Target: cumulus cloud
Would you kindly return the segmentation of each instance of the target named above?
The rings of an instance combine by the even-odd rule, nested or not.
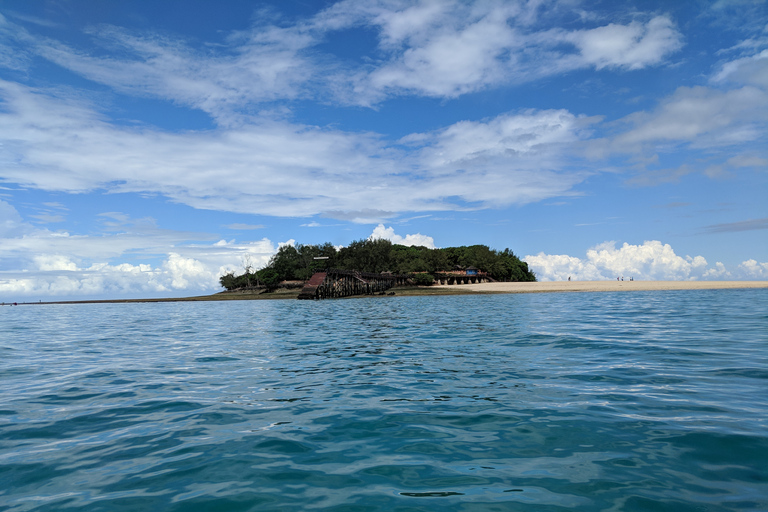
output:
[[[621,277],[642,280],[687,280],[710,279],[762,279],[768,276],[768,264],[750,260],[741,264],[736,272],[729,272],[722,263],[716,262],[714,267],[710,267],[703,256],[678,256],[669,244],[663,244],[659,241],[647,241],[640,245],[623,244],[620,248],[616,248],[616,242],[605,242],[588,250],[585,259],[566,255],[552,255],[541,253],[523,258],[541,281],[551,281],[566,280],[570,277],[579,280],[603,280]]]
[[[139,264],[98,262],[85,266],[79,266],[70,258],[52,253],[34,256],[32,268],[0,272],[0,297],[6,302],[23,298],[44,300],[75,299],[90,296],[121,298],[136,296],[162,296],[214,293],[221,290],[218,277],[232,271],[242,273],[246,261],[255,268],[264,267],[275,251],[273,244],[265,239],[257,243],[177,247],[178,252],[171,252],[165,255],[160,263],[155,265],[144,263]]]
[[[396,234],[393,227],[386,228],[383,224],[379,224],[373,231],[369,239],[374,240],[381,239],[388,240],[395,244],[407,246],[422,246],[432,249],[436,248],[433,237],[423,235],[419,233],[415,234],[407,234],[404,237]]]
[[[732,274],[726,269],[724,264],[720,262],[716,262],[714,268],[709,268],[704,272],[703,277],[704,280],[726,280],[732,278]]]
[[[764,262],[760,263],[753,259],[751,259],[741,263],[739,266],[739,270],[748,278],[752,279],[763,280],[768,279],[768,262]]]
[[[33,256],[33,260],[38,270],[43,271],[73,271],[77,270],[77,266],[75,262],[72,261],[70,257],[57,254],[41,254]]]
[[[256,269],[264,267],[277,249],[269,239],[247,242],[225,241],[202,243],[189,243],[190,237],[203,238],[207,235],[164,230],[145,223],[134,223],[128,218],[122,227],[129,229],[99,236],[73,235],[66,232],[53,232],[23,224],[19,231],[0,233],[0,300],[7,302],[14,300],[76,299],[91,296],[112,297],[188,295],[196,293],[212,293],[220,290],[219,277],[229,272],[241,273],[246,265]],[[0,200],[0,205],[13,214],[16,210]],[[121,217],[115,212],[111,217]]]

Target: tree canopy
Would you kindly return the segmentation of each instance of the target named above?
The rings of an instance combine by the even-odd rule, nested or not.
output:
[[[360,239],[338,250],[330,242],[319,245],[283,245],[272,257],[266,267],[253,274],[248,266],[245,273],[239,276],[229,273],[220,278],[221,285],[228,290],[260,286],[271,288],[286,280],[307,280],[317,271],[333,268],[378,273],[387,271],[398,274],[450,272],[458,268],[463,269],[474,267],[498,281],[536,281],[535,274],[509,248],[499,252],[484,245],[478,245],[432,249],[421,246],[406,246],[394,244],[384,239]]]

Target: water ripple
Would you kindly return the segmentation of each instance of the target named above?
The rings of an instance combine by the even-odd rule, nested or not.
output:
[[[183,303],[17,307],[0,309],[0,507],[14,511],[76,510],[326,510],[331,511],[462,510],[672,510],[768,510],[768,392],[768,320],[765,289],[720,291],[389,298],[312,302]]]

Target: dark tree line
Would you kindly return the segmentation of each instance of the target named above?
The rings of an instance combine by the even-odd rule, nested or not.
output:
[[[397,274],[430,273],[473,267],[488,274],[497,281],[536,281],[535,274],[511,250],[497,251],[483,245],[479,245],[431,249],[421,246],[401,246],[384,239],[372,240],[365,239],[352,242],[349,246],[337,249],[329,243],[318,245],[283,245],[263,269],[253,272],[248,265],[244,274],[240,275],[229,273],[220,278],[221,285],[228,290],[261,286],[274,289],[282,280],[307,280],[317,271],[332,268],[378,273],[386,271]]]

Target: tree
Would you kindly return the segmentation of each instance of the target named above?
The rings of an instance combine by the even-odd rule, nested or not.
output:
[[[435,249],[427,250],[425,258],[426,257],[427,271],[432,272],[436,272],[449,269],[448,257],[443,250]]]
[[[257,272],[259,279],[268,290],[272,290],[276,288],[281,281],[280,276],[276,270],[268,267],[262,269]]]
[[[250,254],[246,254],[243,258],[243,264],[244,272],[243,276],[245,279],[247,288],[251,288],[258,285],[258,277],[252,273],[253,266]],[[253,281],[251,280],[253,276]]]
[[[425,273],[418,273],[414,274],[412,278],[415,284],[422,286],[431,286],[434,282],[434,278],[431,274]]]
[[[342,268],[367,272],[379,272],[390,270],[391,264],[391,254],[392,244],[389,240],[381,239],[374,240],[366,239],[363,239],[353,242],[347,247],[342,248],[339,252],[339,263]]]
[[[221,286],[228,290],[232,290],[236,288],[237,279],[232,271],[220,277],[220,282]]]
[[[303,266],[303,262],[300,253],[294,245],[283,245],[278,250],[276,254],[272,256],[267,266],[276,272],[281,280],[290,280],[295,279],[295,272]]]
[[[432,273],[452,270],[457,266],[463,269],[472,266],[488,274],[494,279],[502,281],[535,281],[537,276],[510,250],[496,251],[485,245],[479,245],[431,249],[421,246],[402,246],[383,239],[360,239],[339,250],[329,243],[318,245],[282,245],[265,268],[253,273],[249,256],[244,257],[244,274],[236,277],[231,271],[220,278],[220,284],[228,290],[252,287],[253,280],[269,288],[275,288],[283,280],[308,280],[316,271],[331,268],[377,273],[385,271],[401,274],[415,273],[425,276]],[[417,278],[426,282],[433,276]]]

